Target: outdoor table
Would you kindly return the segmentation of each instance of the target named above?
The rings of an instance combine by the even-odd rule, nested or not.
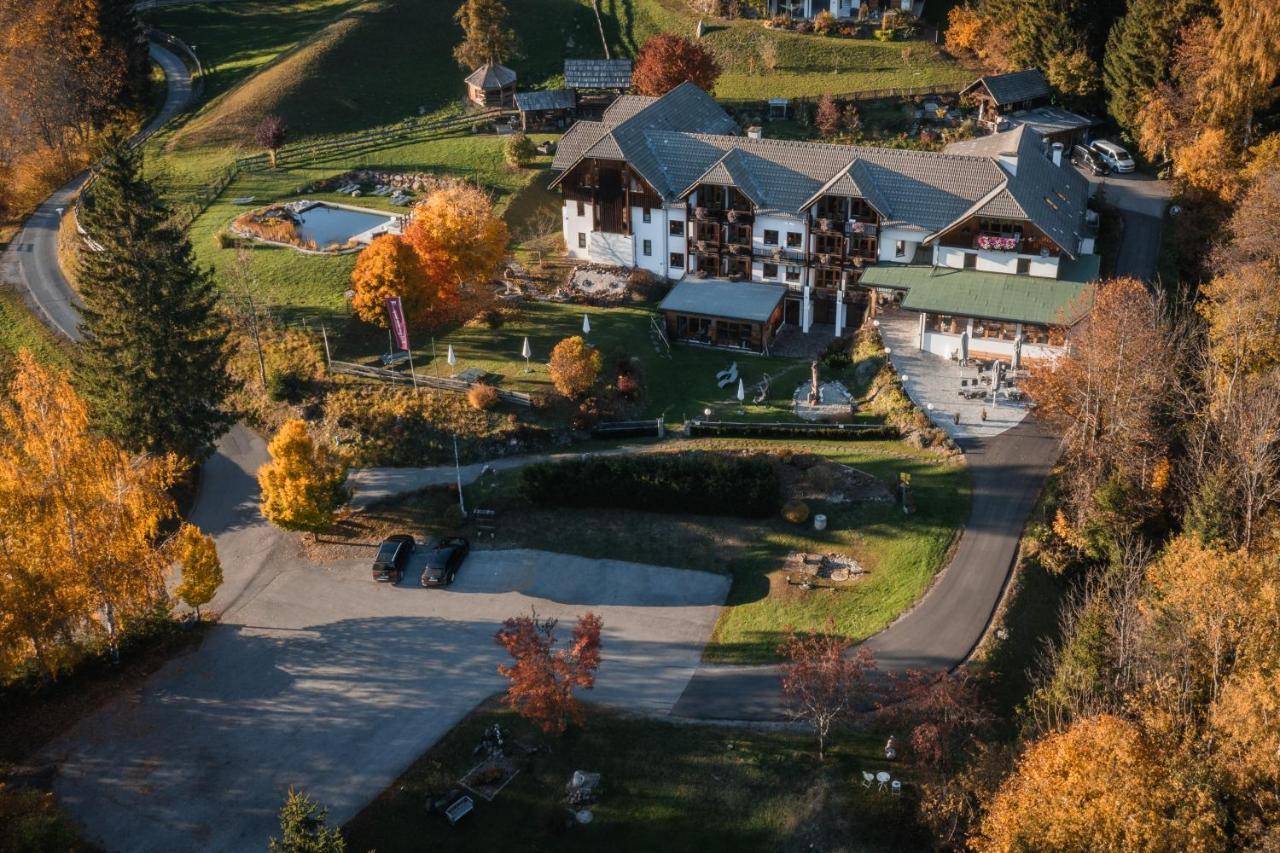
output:
[[[891,774],[885,771],[881,771],[876,774],[876,779],[879,785],[879,789],[882,791],[891,779]]]

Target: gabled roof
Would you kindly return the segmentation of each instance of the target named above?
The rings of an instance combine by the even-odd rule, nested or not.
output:
[[[763,195],[752,176],[747,164],[743,162],[745,156],[740,149],[731,149],[685,189],[679,193],[680,197],[687,197],[700,183],[712,184],[733,187],[739,190],[757,207],[763,206]]]
[[[632,64],[631,59],[565,59],[564,64],[565,85],[570,88],[601,89],[629,89],[631,84]]]
[[[489,62],[480,67],[465,78],[465,82],[470,85],[484,90],[497,89],[513,84],[516,79],[516,73],[511,69],[497,63]]]
[[[1016,155],[1027,127],[1020,124],[1013,129],[950,143],[944,147],[944,153],[974,156],[993,157],[1004,155]]]
[[[1046,77],[1036,68],[1022,71],[998,75],[990,75],[980,78],[962,90],[962,95],[979,86],[985,87],[998,107],[1042,97],[1048,97],[1052,92]]]
[[[558,89],[554,90],[534,91],[515,94],[515,103],[518,111],[537,111],[567,109],[573,109],[576,104],[576,97],[574,91],[567,89]]]

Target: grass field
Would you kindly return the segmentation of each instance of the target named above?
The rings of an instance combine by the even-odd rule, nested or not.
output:
[[[928,840],[914,820],[915,800],[907,770],[907,793],[898,797],[861,785],[861,771],[887,769],[897,777],[904,768],[888,765],[877,752],[882,739],[872,734],[837,735],[825,762],[818,763],[810,735],[715,726],[687,725],[624,716],[588,705],[585,728],[572,728],[561,738],[548,738],[508,711],[490,705],[466,718],[345,827],[348,850],[407,851],[488,851],[514,849],[537,851],[695,851],[703,853],[779,850],[879,851],[927,848]],[[518,759],[522,769],[491,803],[477,797],[476,809],[455,827],[423,808],[426,798],[442,796],[476,761],[471,752],[485,728],[497,723],[506,731],[510,755],[522,746],[544,746],[543,751]],[[564,788],[575,770],[601,772],[603,795],[592,807],[593,822],[565,829]]]
[[[830,617],[841,634],[860,641],[880,630],[919,599],[943,565],[956,532],[966,517],[969,500],[968,472],[963,465],[892,442],[857,442],[818,444],[782,442],[700,441],[681,443],[680,449],[770,450],[801,449],[868,473],[891,489],[901,472],[910,473],[918,511],[906,517],[895,503],[809,501],[812,512],[828,515],[828,530],[821,532],[777,518],[756,520],[598,509],[574,510],[531,506],[516,494],[517,473],[503,473],[469,489],[469,503],[498,509],[502,523],[497,547],[527,547],[601,558],[613,558],[732,574],[733,587],[704,656],[709,661],[724,663],[757,663],[775,660],[777,647],[789,625],[802,630],[820,630]],[[806,590],[786,584],[780,571],[788,553],[847,553],[870,571],[865,579],[840,591]],[[427,516],[439,510],[438,502],[428,496],[421,504],[406,503],[405,513]]]
[[[0,380],[6,375],[14,357],[20,349],[26,348],[32,351],[41,362],[66,366],[69,362],[68,351],[47,327],[43,325],[24,303],[20,295],[11,288],[0,286]]]

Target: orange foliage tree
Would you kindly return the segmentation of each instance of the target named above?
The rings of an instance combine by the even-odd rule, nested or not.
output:
[[[388,323],[385,307],[387,299],[398,296],[402,299],[406,317],[411,322],[419,323],[427,321],[440,296],[437,288],[427,276],[418,254],[412,245],[398,235],[385,234],[377,237],[358,255],[351,279],[354,293],[351,306],[361,320],[386,328]]]
[[[1035,850],[1084,851],[1092,850],[1205,851],[1224,848],[1224,838],[1210,794],[1163,761],[1160,749],[1148,742],[1137,725],[1115,716],[1101,715],[1076,722],[1066,731],[1045,737],[1032,745],[991,802],[973,847],[987,852]]]
[[[958,5],[949,10],[945,38],[946,49],[953,54],[971,53],[976,55],[982,48],[985,21],[973,7],[966,5]]]
[[[572,336],[561,341],[553,348],[549,363],[549,370],[552,381],[557,390],[566,397],[575,398],[586,394],[594,385],[602,368],[602,358],[598,350],[592,347],[580,336]]]
[[[574,694],[575,689],[592,689],[600,660],[602,620],[589,612],[580,617],[574,628],[568,648],[554,650],[557,619],[540,620],[535,611],[528,615],[506,619],[494,639],[513,657],[513,665],[499,665],[498,672],[510,680],[505,700],[520,715],[534,722],[546,733],[559,735],[565,731],[570,720],[579,725],[583,722],[580,706]]]
[[[434,191],[423,201],[414,207],[405,238],[417,253],[424,275],[434,294],[434,317],[456,305],[467,290],[476,290],[497,277],[505,260],[509,234],[506,224],[494,211],[490,197],[478,187],[461,183]]]
[[[662,33],[647,40],[636,56],[632,80],[636,92],[641,95],[660,96],[688,80],[705,91],[711,92],[722,71],[713,54],[703,46],[677,33]]]
[[[854,642],[836,634],[834,620],[829,618],[824,633],[797,633],[791,630],[779,650],[786,660],[781,669],[782,690],[790,715],[811,725],[818,739],[818,760],[824,759],[827,738],[833,725],[850,714],[858,701],[867,700],[867,675],[876,668],[870,651],[862,647],[853,655],[848,654]]]

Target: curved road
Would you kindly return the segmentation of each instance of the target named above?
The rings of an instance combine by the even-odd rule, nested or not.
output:
[[[58,235],[62,212],[69,208],[89,175],[84,171],[56,191],[31,214],[4,254],[0,267],[4,280],[20,285],[47,324],[57,332],[74,341],[80,340],[78,298],[60,268],[58,261]],[[150,56],[164,71],[167,84],[166,100],[158,114],[133,138],[136,146],[185,109],[192,97],[192,81],[186,65],[165,47],[150,43]]]

